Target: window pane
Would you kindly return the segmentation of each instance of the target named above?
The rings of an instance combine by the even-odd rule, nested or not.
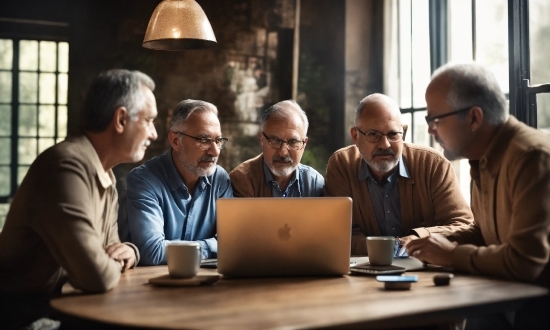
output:
[[[37,155],[36,150],[36,139],[32,138],[20,138],[19,141],[18,151],[19,161],[20,164],[26,164],[30,165],[33,162]]]
[[[0,204],[0,230],[2,229],[6,219],[9,208],[9,204],[5,203],[6,204]]]
[[[547,0],[531,0],[529,3],[529,21],[530,43],[531,84],[535,84],[550,83],[550,64],[548,58],[550,51],[550,22],[547,15],[550,15],[550,2]]]
[[[48,41],[41,41],[40,44],[40,71],[44,71],[55,72],[56,70],[56,43]]]
[[[9,138],[0,138],[0,164],[7,165],[11,164],[11,152],[10,154],[11,148],[11,139]]]
[[[3,103],[10,103],[12,98],[11,96],[12,92],[12,74],[11,72],[7,72],[3,71],[5,72],[0,72],[0,102]]]
[[[453,165],[455,165],[455,172],[458,178],[460,189],[466,201],[470,204],[471,197],[470,196],[470,184],[471,182],[469,161],[466,159],[462,159],[458,161],[453,161]]]
[[[68,84],[68,75],[66,74],[59,74],[58,77],[58,104],[67,104]]]
[[[405,125],[405,124],[408,125],[408,129],[406,133],[405,132],[405,137],[404,141],[410,143],[412,143],[412,133],[411,135],[412,129],[412,117],[410,113],[406,113],[401,115],[402,124]]]
[[[11,107],[8,105],[0,105],[0,136],[7,136],[11,135],[11,119],[12,121],[11,112]]]
[[[430,137],[428,131],[427,124],[425,120],[425,116],[427,115],[427,111],[416,111],[414,114],[414,143],[420,144],[428,146],[430,145]]]
[[[53,137],[55,134],[55,107],[52,105],[41,105],[39,108],[39,136],[44,136]]]
[[[55,144],[55,140],[52,138],[42,138],[40,139],[39,140],[39,147],[38,154],[42,153],[44,151]]]
[[[449,60],[456,62],[473,61],[472,32],[472,5],[471,0],[449,0],[448,7],[449,22],[448,26],[449,30]]]
[[[38,70],[38,42],[30,40],[20,40],[20,51],[19,66],[20,70]]]
[[[27,173],[30,166],[19,166],[18,169],[17,182],[19,186]]]
[[[41,73],[39,76],[40,82],[39,81],[40,91],[39,93],[40,97],[40,103],[51,104],[55,104],[55,97],[56,79],[55,74],[49,74],[51,73],[45,74]]]
[[[508,24],[507,13],[508,0],[485,0],[476,2],[476,61],[488,67],[495,75],[504,93],[508,93],[509,89],[509,84],[508,43]]]
[[[67,73],[68,72],[69,60],[69,46],[67,42],[60,42],[58,45],[59,49],[58,50],[58,71],[61,72]]]
[[[399,27],[399,45],[398,50],[400,74],[399,75],[399,81],[400,85],[399,90],[399,98],[398,102],[401,108],[408,108],[412,107],[412,98],[411,94],[412,88],[411,45],[411,5],[410,1],[398,1],[399,9],[398,13]]]
[[[25,73],[23,72],[19,74],[19,84],[19,101],[22,103],[37,103],[37,73]]]
[[[550,23],[548,20],[550,13],[550,3],[546,0],[531,0],[529,3],[529,16],[530,48],[531,81],[529,82],[533,85],[550,83],[550,64],[548,60],[548,54],[550,54]],[[550,133],[550,94],[537,94],[537,122],[538,128],[542,129]]]
[[[37,126],[37,111],[36,106],[22,105],[19,108],[19,121],[18,134],[24,136],[37,136],[36,124]]]
[[[58,109],[58,137],[63,138],[67,137],[67,107],[65,106],[59,106]]]
[[[538,128],[543,130],[550,134],[550,94],[537,94],[537,124]],[[550,83],[550,79],[548,82]]]
[[[13,44],[12,40],[4,39],[0,39],[0,69],[5,69],[10,70],[12,69],[13,53]]]
[[[412,108],[421,108],[426,106],[424,94],[427,87],[430,81],[431,74],[429,28],[429,2],[426,0],[419,1],[415,0],[412,9],[412,46],[412,70],[413,74],[412,97]]]
[[[9,196],[10,194],[10,168],[6,166],[0,166],[0,196]],[[0,213],[1,215],[1,210]]]

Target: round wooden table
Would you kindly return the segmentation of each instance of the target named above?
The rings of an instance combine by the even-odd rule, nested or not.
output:
[[[122,274],[118,287],[104,294],[82,294],[65,287],[63,296],[52,300],[51,305],[58,312],[84,320],[90,320],[104,324],[120,326],[173,329],[184,328],[223,329],[264,328],[315,328],[344,326],[373,327],[393,327],[425,325],[455,320],[469,316],[514,309],[524,300],[546,294],[547,290],[538,286],[473,276],[455,275],[450,286],[437,287],[432,283],[434,272],[411,272],[419,277],[418,283],[414,283],[411,290],[397,291],[386,291],[374,277],[365,276],[266,278],[221,279],[213,284],[194,287],[160,287],[149,284],[147,279],[167,274],[167,266],[134,268]],[[201,269],[200,274],[217,274],[213,269]]]

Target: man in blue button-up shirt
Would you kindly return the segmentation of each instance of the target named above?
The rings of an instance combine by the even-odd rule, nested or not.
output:
[[[193,100],[186,100],[179,103],[173,115],[168,136],[171,147],[169,151],[148,161],[130,172],[127,177],[128,218],[119,222],[121,236],[134,244],[140,249],[142,265],[151,265],[166,264],[165,245],[167,241],[198,241],[201,247],[202,258],[215,258],[217,254],[216,225],[216,199],[233,195],[228,173],[216,164],[221,150],[228,140],[222,137],[220,123],[217,116],[217,108],[208,102]]]
[[[297,103],[291,100],[277,103],[265,111],[261,116],[259,137],[263,152],[258,156],[246,161],[235,168],[230,174],[233,190],[236,197],[318,197],[323,195],[324,183],[324,177],[314,169],[300,163],[305,148],[308,140],[307,136],[308,122],[306,114]]]

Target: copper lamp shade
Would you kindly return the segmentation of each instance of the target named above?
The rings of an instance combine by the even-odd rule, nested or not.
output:
[[[155,9],[152,15],[147,28],[142,46],[146,48],[158,50],[170,50],[174,51],[188,49],[208,48],[216,44],[216,39],[209,21],[199,4],[193,0],[163,0]]]

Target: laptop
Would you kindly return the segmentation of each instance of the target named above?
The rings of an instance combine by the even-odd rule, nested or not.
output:
[[[219,273],[225,276],[242,277],[254,277],[340,275],[348,274],[350,262],[352,205],[351,197],[319,197],[317,198],[233,198],[217,200],[217,229],[218,251],[217,268]]]

